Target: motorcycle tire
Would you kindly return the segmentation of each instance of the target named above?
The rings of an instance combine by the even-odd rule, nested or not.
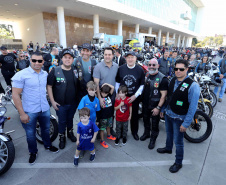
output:
[[[210,94],[204,94],[203,97],[208,99],[209,101],[210,99],[211,104],[213,107],[214,108],[216,106],[217,102],[217,97],[213,91],[210,91]]]
[[[58,123],[56,119],[50,118],[50,139],[52,143],[57,137],[58,135]],[[41,135],[41,129],[38,122],[37,121],[36,130],[36,139],[39,143],[43,144],[43,141]]]
[[[184,135],[184,138],[190,142],[193,143],[200,143],[204,141],[209,137],[212,132],[212,122],[208,115],[202,111],[201,110],[197,110],[191,124],[187,129]],[[198,137],[194,137],[194,135],[200,134],[203,127],[204,129],[204,123],[201,123],[201,121],[204,121],[206,124],[206,128],[202,135],[201,135]],[[200,129],[198,132],[194,127],[195,125],[193,124],[198,124],[200,128]],[[195,118],[198,122],[198,123],[195,122]]]
[[[213,105],[212,107],[211,103],[207,102],[205,102],[205,106],[207,110],[205,112],[205,110],[202,104],[200,102],[198,105],[199,109],[206,113],[210,118],[212,117],[213,113]]]
[[[13,143],[12,140],[5,142],[0,139],[0,175],[4,174],[5,173],[9,170],[13,163],[15,158],[15,148]],[[5,161],[5,165],[2,166],[3,160]],[[6,155],[8,156],[5,156]]]

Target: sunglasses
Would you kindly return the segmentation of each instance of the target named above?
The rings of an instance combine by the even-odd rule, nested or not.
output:
[[[155,64],[148,64],[148,66],[152,66],[155,67],[157,65]]]
[[[174,71],[179,71],[177,70],[183,71],[186,69],[184,68],[174,68]]]
[[[34,63],[39,62],[37,63],[42,63],[44,61],[42,60],[31,59],[32,62]]]

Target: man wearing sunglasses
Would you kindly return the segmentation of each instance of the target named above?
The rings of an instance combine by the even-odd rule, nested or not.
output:
[[[20,71],[28,67],[29,67],[30,63],[28,59],[27,61],[25,58],[25,54],[22,52],[20,52],[19,55],[19,61],[18,59],[16,67],[17,71]]]
[[[173,143],[174,141],[176,148],[176,158],[175,162],[169,169],[170,173],[174,173],[178,171],[182,168],[182,162],[184,154],[184,142],[183,144],[184,133],[191,123],[197,108],[200,93],[200,89],[199,85],[187,76],[188,66],[188,60],[180,59],[176,61],[174,70],[175,72],[175,76],[170,82],[168,90],[166,107],[165,112],[165,123],[167,136],[166,141],[166,146],[163,148],[157,148],[157,152],[162,154],[166,153],[170,154],[172,153]],[[163,117],[163,113],[160,113],[160,116]]]
[[[36,53],[36,52],[31,55],[31,63],[29,67],[25,69],[20,71],[13,76],[12,80],[13,84],[12,89],[12,97],[16,107],[20,115],[20,119],[23,127],[25,130],[27,138],[28,147],[30,154],[29,163],[34,164],[36,160],[38,149],[37,150],[36,133],[36,125],[38,120],[40,125],[44,147],[48,150],[55,153],[59,151],[56,147],[52,146],[50,139],[49,128],[50,130],[50,108],[46,96],[47,74],[42,68],[44,62],[41,53]],[[22,94],[22,102],[21,99],[21,92]]]
[[[150,142],[148,146],[149,149],[153,149],[155,147],[155,143],[157,138],[159,134],[159,130],[160,112],[162,105],[164,104],[167,93],[168,87],[168,80],[165,75],[158,71],[159,66],[158,61],[154,58],[148,62],[148,67],[149,73],[146,79],[142,96],[143,96],[142,102],[143,108],[142,112],[143,112],[144,129],[144,133],[140,138],[141,142],[147,139],[148,138],[150,138]],[[152,118],[152,132],[150,137],[150,135],[150,118]]]
[[[0,55],[0,61],[1,67],[1,71],[7,85],[7,86],[11,86],[11,78],[14,76],[16,68],[15,70],[15,65],[14,61],[18,58],[12,53],[8,53],[7,48],[5,46],[1,46],[0,49],[2,53],[2,55]]]
[[[59,66],[52,69],[48,76],[47,83],[47,89],[49,97],[53,107],[56,111],[58,118],[58,122],[59,124],[58,129],[60,137],[59,138],[59,148],[64,149],[66,144],[66,140],[65,133],[67,127],[67,136],[72,142],[76,142],[77,138],[74,136],[73,129],[73,120],[78,104],[77,100],[78,84],[78,74],[76,69],[72,65],[74,60],[74,56],[70,49],[66,48],[66,49],[62,50],[62,56],[63,65]]]

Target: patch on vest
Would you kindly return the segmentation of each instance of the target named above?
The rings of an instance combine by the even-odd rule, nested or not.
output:
[[[157,82],[155,82],[154,85],[155,88],[158,88],[159,87],[159,83]]]
[[[159,78],[156,78],[156,81],[159,81]]]
[[[187,88],[188,88],[189,84],[185,83],[184,84],[183,82],[182,87]]]
[[[154,91],[154,95],[157,95],[158,94],[158,90],[156,88]]]
[[[177,100],[176,105],[181,106],[183,105],[183,102],[182,101],[178,101]]]
[[[78,74],[77,70],[74,70],[75,77],[78,78]]]
[[[58,77],[56,78],[57,82],[58,82],[62,79]]]
[[[81,66],[81,64],[78,60],[77,65],[77,67],[80,68]]]

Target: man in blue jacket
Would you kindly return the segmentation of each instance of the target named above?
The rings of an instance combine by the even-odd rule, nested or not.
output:
[[[223,95],[225,91],[226,87],[226,58],[224,58],[220,60],[218,65],[219,69],[219,76],[220,74],[219,79],[221,79],[223,81],[223,85],[221,87],[220,94],[219,92],[219,97],[218,101],[221,102],[222,102]],[[220,87],[216,86],[214,90],[214,92],[217,96],[218,90],[218,88]]]
[[[166,146],[163,148],[158,148],[157,151],[159,153],[165,153],[172,154],[173,143],[174,141],[176,148],[176,158],[175,162],[169,169],[170,173],[174,173],[178,171],[182,168],[182,164],[184,152],[184,142],[183,144],[184,133],[191,123],[197,108],[200,93],[200,89],[199,85],[187,76],[188,66],[188,60],[180,59],[176,61],[174,70],[175,72],[175,77],[171,81],[169,85],[167,96],[167,100],[165,112],[165,121],[167,137],[166,142]],[[163,113],[161,111],[160,116],[163,117]]]

